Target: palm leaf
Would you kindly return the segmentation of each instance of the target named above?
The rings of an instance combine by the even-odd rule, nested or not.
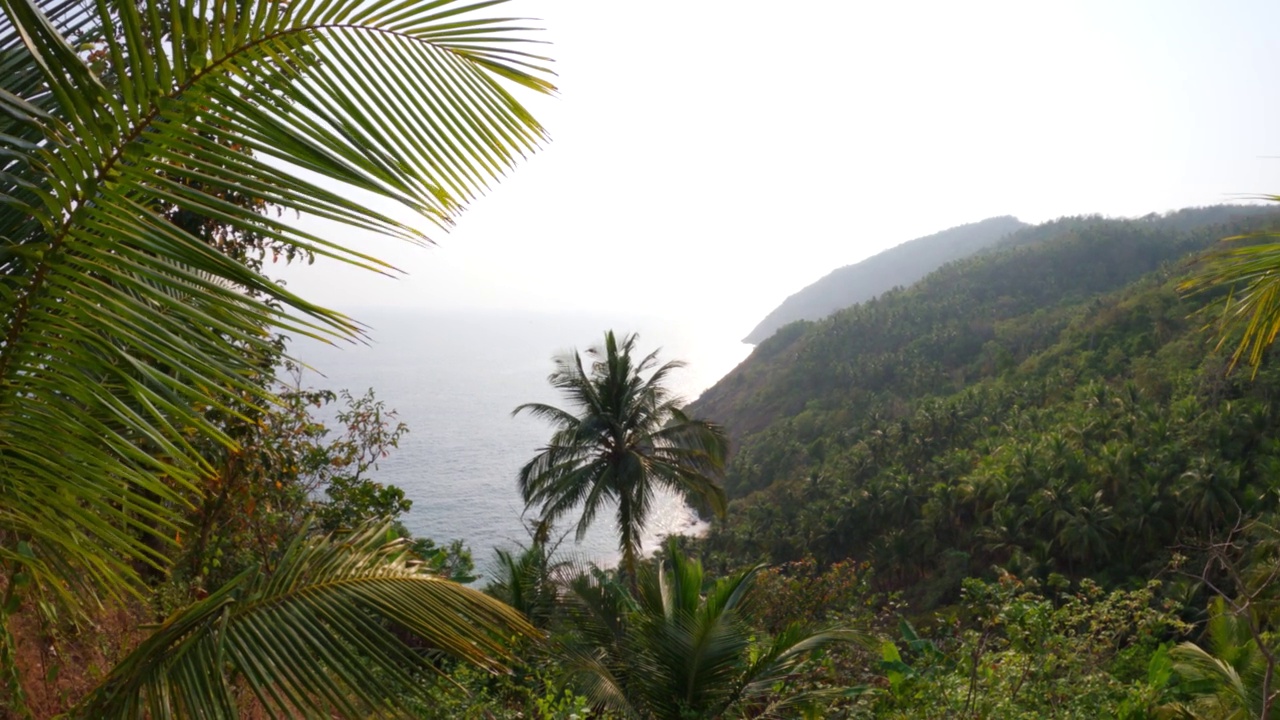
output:
[[[1219,347],[1237,338],[1231,360],[1232,368],[1243,359],[1256,373],[1266,352],[1280,333],[1280,242],[1276,242],[1276,234],[1270,232],[1229,237],[1223,240],[1224,246],[1204,256],[1193,273],[1179,287],[1185,293],[1202,293],[1225,288],[1228,292],[1224,301],[1212,304],[1207,310],[1221,312],[1211,326],[1219,337]],[[1280,196],[1269,196],[1267,200],[1280,201]]]
[[[82,702],[76,715],[87,718],[236,718],[240,684],[274,717],[358,718],[402,715],[393,699],[420,693],[420,673],[434,671],[429,657],[404,645],[397,631],[408,632],[440,650],[495,671],[507,656],[504,640],[517,635],[531,637],[537,634],[516,611],[481,593],[433,575],[407,552],[406,540],[387,541],[388,526],[374,524],[343,538],[330,537],[296,541],[272,573],[259,568],[245,573],[209,597],[175,614],[111,672],[98,689]]]
[[[278,207],[417,242],[429,241],[417,226],[352,201],[350,189],[381,195],[444,228],[470,200],[545,139],[542,129],[503,84],[550,93],[543,58],[526,53],[522,23],[480,15],[498,2],[367,0],[299,0],[292,2],[221,0],[101,0],[94,3],[0,0],[0,308],[7,322],[0,348],[0,534],[29,541],[33,557],[0,546],[0,560],[23,565],[47,587],[64,592],[64,582],[121,589],[134,574],[132,561],[160,562],[152,538],[174,536],[172,505],[185,502],[207,470],[194,447],[195,437],[231,442],[197,407],[226,410],[244,393],[266,400],[251,360],[269,349],[267,327],[316,336],[351,336],[357,327],[343,316],[308,302],[165,219],[166,209],[182,209],[276,242],[385,272],[391,268],[285,222],[223,200],[227,193],[255,194]],[[108,70],[99,78],[72,43],[100,37]]]
[[[812,629],[793,624],[753,653],[753,631],[745,622],[743,611],[751,601],[755,578],[764,566],[752,568],[715,582],[704,594],[705,578],[701,563],[683,556],[673,544],[668,544],[668,560],[643,565],[638,572],[635,597],[616,578],[597,570],[570,583],[568,614],[572,631],[562,662],[566,682],[590,699],[595,706],[628,717],[655,718],[750,716],[773,717],[805,704],[846,694],[846,690],[803,691],[789,683],[814,653],[841,642],[868,642],[864,635],[843,628]]]
[[[1170,689],[1177,699],[1162,708],[1172,713],[1180,712],[1197,717],[1259,717],[1264,706],[1264,689],[1267,663],[1251,629],[1250,608],[1238,610],[1229,607],[1224,598],[1218,597],[1211,602],[1205,636],[1208,650],[1190,642],[1184,642],[1167,651],[1177,681]]]

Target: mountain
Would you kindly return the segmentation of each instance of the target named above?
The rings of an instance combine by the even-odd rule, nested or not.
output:
[[[993,565],[1044,579],[1054,573],[1118,583],[1151,576],[1170,559],[1170,551],[1228,531],[1238,518],[1274,506],[1280,466],[1280,383],[1280,367],[1265,365],[1253,381],[1246,372],[1227,375],[1227,360],[1203,330],[1212,294],[1186,298],[1176,291],[1190,259],[1226,236],[1280,229],[1280,213],[1264,206],[1222,206],[1123,220],[1094,217],[1065,218],[1018,231],[990,251],[951,263],[910,288],[894,290],[816,322],[794,322],[758,346],[751,356],[688,408],[690,413],[726,425],[735,445],[725,485],[733,501],[726,520],[715,524],[702,549],[717,562],[786,562],[811,556],[822,565],[852,558],[869,561],[888,585],[931,596],[925,604],[955,600],[962,577],[986,574]]]
[[[789,297],[758,324],[743,341],[752,344],[759,344],[787,324],[800,320],[818,320],[836,311],[870,299],[897,286],[909,286],[944,264],[970,255],[1027,226],[1014,217],[1004,216],[956,227],[928,236],[906,242],[855,264],[840,268]]]
[[[814,322],[799,321],[786,326],[756,347],[749,357],[692,403],[691,412],[727,425],[740,451],[750,449],[752,436],[804,411],[833,407],[865,409],[889,396],[907,398],[961,388],[974,377],[974,361],[1002,347],[1017,361],[1050,344],[1068,319],[1061,308],[1119,289],[1166,264],[1208,248],[1223,237],[1247,232],[1270,224],[1278,212],[1268,206],[1212,206],[1135,219],[1109,219],[1098,216],[1067,217],[1017,230],[986,252],[949,263],[909,288],[898,288]]]

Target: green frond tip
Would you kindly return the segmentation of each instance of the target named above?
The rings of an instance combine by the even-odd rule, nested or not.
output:
[[[102,720],[148,717],[152,720],[237,717],[245,690],[275,718],[353,718],[403,716],[396,700],[421,693],[421,675],[438,671],[431,657],[440,651],[494,672],[501,671],[509,658],[508,641],[539,636],[517,611],[484,594],[431,574],[411,553],[406,539],[388,541],[387,524],[376,522],[345,536],[314,537],[293,542],[273,571],[260,567],[247,571],[210,596],[175,613],[108,675],[99,687],[82,702],[74,716]],[[413,635],[426,649],[405,645],[402,635]]]
[[[1205,328],[1216,336],[1218,349],[1234,343],[1229,369],[1233,369],[1242,361],[1251,367],[1255,377],[1268,349],[1280,333],[1280,236],[1273,231],[1228,237],[1222,240],[1223,246],[1201,257],[1192,272],[1179,286],[1180,292],[1190,295],[1218,292],[1225,292],[1224,298],[1209,304],[1203,311],[1208,320]]]

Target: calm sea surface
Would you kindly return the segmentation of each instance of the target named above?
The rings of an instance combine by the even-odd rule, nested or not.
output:
[[[546,424],[523,415],[513,418],[510,411],[523,402],[545,402],[568,408],[547,383],[554,354],[601,343],[605,329],[640,333],[639,349],[645,353],[662,347],[661,360],[680,359],[688,366],[673,377],[673,388],[690,401],[744,359],[751,347],[740,343],[741,328],[703,327],[687,320],[496,313],[432,313],[424,310],[353,310],[349,314],[370,327],[370,345],[326,346],[310,340],[294,343],[290,352],[312,367],[302,384],[317,388],[348,389],[357,396],[370,387],[410,428],[397,450],[379,466],[375,479],[402,487],[415,504],[404,520],[413,533],[440,541],[463,539],[471,548],[481,572],[490,565],[495,547],[509,547],[528,542],[516,480],[517,471],[547,440],[551,432]],[[663,498],[653,515],[646,544],[650,549],[667,533],[700,531],[696,517],[676,498]],[[575,546],[571,534],[561,549],[598,562],[615,563],[617,536],[611,517],[599,517],[584,542]]]

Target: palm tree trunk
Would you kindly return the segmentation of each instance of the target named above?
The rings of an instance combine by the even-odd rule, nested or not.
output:
[[[624,495],[619,501],[618,516],[620,540],[621,558],[620,568],[633,595],[637,594],[638,590],[639,539],[635,530],[633,519],[633,508],[629,498]]]

